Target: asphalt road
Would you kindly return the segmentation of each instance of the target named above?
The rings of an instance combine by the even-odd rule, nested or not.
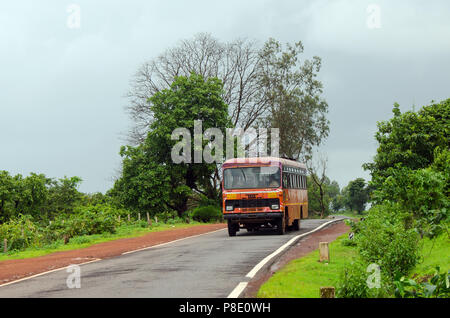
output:
[[[310,231],[330,220],[302,220],[300,231],[291,231],[282,236],[278,235],[271,231],[262,231],[255,233],[249,233],[245,230],[241,230],[236,237],[229,237],[226,230],[222,230],[168,244],[163,246],[123,255],[80,266],[81,270],[81,288],[68,288],[66,281],[70,274],[65,269],[61,270],[5,286],[0,286],[0,297],[34,297],[38,298],[51,297],[141,297],[167,298],[176,297],[184,298],[217,297],[227,297],[240,282],[249,281],[245,276],[250,270],[263,259],[281,246],[294,236]]]

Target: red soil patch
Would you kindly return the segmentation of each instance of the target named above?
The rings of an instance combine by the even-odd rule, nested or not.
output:
[[[335,223],[317,232],[311,234],[301,239],[286,252],[281,255],[276,261],[260,270],[258,274],[249,282],[241,297],[246,298],[256,298],[260,286],[266,282],[276,271],[280,269],[292,260],[300,258],[313,251],[318,249],[319,242],[332,242],[338,237],[350,230],[349,226],[342,222]]]
[[[101,259],[108,258],[120,255],[125,252],[152,246],[168,242],[225,228],[227,224],[208,224],[206,225],[201,225],[180,229],[172,229],[156,232],[149,233],[140,237],[122,239],[96,244],[86,248],[76,250],[57,252],[44,256],[33,258],[13,260],[0,261],[0,284],[6,283],[12,281],[44,272],[74,264],[84,263],[96,259]]]

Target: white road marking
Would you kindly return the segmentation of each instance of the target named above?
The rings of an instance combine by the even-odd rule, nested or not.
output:
[[[0,284],[0,288],[1,287],[9,285],[23,281],[48,274],[54,272],[62,270],[67,268],[71,265],[68,265],[66,266],[48,271],[44,272],[38,274],[23,278],[13,281],[2,284]],[[79,266],[84,265],[102,260],[103,259],[96,259],[83,263],[75,264]]]
[[[247,286],[248,282],[240,282],[233,291],[229,294],[227,298],[238,298],[243,291]]]
[[[185,238],[179,239],[161,244],[144,248],[132,251],[122,253],[121,255],[132,253],[143,250],[157,247],[165,245],[172,243],[190,238],[198,237],[199,236],[213,233],[224,230],[226,229],[219,229],[221,230],[216,230],[211,232],[207,232],[202,234],[191,236]],[[65,269],[70,265],[44,272],[38,274],[23,278],[13,281],[2,284],[0,284],[0,287],[6,286],[26,280],[34,278],[40,276]],[[95,262],[102,260],[103,259],[95,259],[84,263],[77,264],[75,264],[80,266],[83,265]]]
[[[266,257],[255,266],[246,276],[246,278],[253,278],[260,269],[265,265],[273,258],[279,254],[283,251],[289,246],[299,239],[315,232],[332,223],[344,220],[345,219],[335,219],[337,220],[332,220],[321,225],[313,230],[306,233],[301,234],[294,237],[275,251]],[[243,291],[247,287],[248,282],[240,282],[232,292],[231,292],[227,298],[237,298]]]
[[[271,260],[271,259],[279,254],[289,246],[299,239],[303,237],[313,233],[334,222],[341,221],[341,219],[337,219],[339,220],[332,220],[323,224],[320,226],[311,231],[294,237],[275,251],[266,257],[255,266],[246,276],[248,278],[253,278],[260,269]]]

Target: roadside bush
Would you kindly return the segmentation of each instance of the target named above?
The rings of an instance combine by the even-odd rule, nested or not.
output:
[[[137,221],[133,224],[136,225],[142,228],[146,228],[150,226],[149,225],[146,220],[142,219],[139,221]]]
[[[354,239],[344,238],[346,239],[342,240],[342,244],[343,246],[347,246],[352,247],[357,246],[357,245]]]
[[[3,251],[3,240],[7,238],[8,246],[8,250],[19,250],[24,249],[31,246],[37,246],[40,242],[42,237],[40,229],[37,224],[33,223],[33,218],[29,215],[22,215],[20,214],[16,217],[12,218],[7,222],[0,225],[0,237]]]
[[[205,206],[203,207],[199,207],[195,209],[194,210],[192,216],[194,220],[201,222],[211,222],[218,221],[222,220],[222,212],[220,208],[215,206]]]
[[[357,232],[355,238],[359,254],[365,262],[378,264],[384,272],[388,274],[392,279],[398,276],[407,275],[410,270],[416,265],[419,259],[419,235],[415,229],[406,229],[404,226],[404,218],[408,216],[400,214],[395,204],[386,204],[373,207],[364,221],[356,223]]]
[[[177,217],[170,219],[165,223],[172,225],[175,224],[181,223],[184,221],[181,218]]]
[[[430,167],[425,169],[411,170],[400,165],[388,169],[390,176],[386,178],[381,188],[374,191],[374,196],[376,200],[384,202],[395,202],[397,205],[397,210],[410,213],[410,218],[405,220],[405,227],[408,228],[415,226],[421,236],[435,237],[442,232],[441,221],[445,220],[449,216],[447,211],[450,207],[450,203],[445,189],[448,187],[448,176],[443,172],[435,170]]]
[[[342,271],[336,289],[336,296],[339,298],[383,298],[388,297],[390,288],[391,290],[392,288],[388,278],[382,273],[380,273],[380,284],[379,288],[375,287],[370,288],[367,281],[372,272],[367,272],[368,264],[363,261],[359,260],[347,265]]]
[[[361,262],[353,262],[345,267],[340,274],[339,280],[338,284],[336,288],[336,296],[339,298],[367,298],[369,295],[369,289],[366,282],[367,276],[366,269],[367,265]]]
[[[173,219],[177,217],[177,212],[172,210],[169,210],[155,214],[155,218],[156,216],[158,220],[158,222],[166,223],[169,221],[167,220]]]
[[[46,234],[47,240],[53,240],[65,237],[70,238],[77,236],[107,233],[115,233],[117,225],[119,225],[118,218],[120,211],[108,205],[99,204],[94,206],[80,206],[75,209],[75,213],[70,215],[59,215],[47,228]]]
[[[450,284],[449,282],[450,270],[444,271],[442,274],[439,267],[435,267],[435,275],[428,280],[430,281],[419,283],[412,279],[408,279],[404,277],[402,277],[394,282],[396,287],[395,292],[395,296],[398,298],[450,298]]]

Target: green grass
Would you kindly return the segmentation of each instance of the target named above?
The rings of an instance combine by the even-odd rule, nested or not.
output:
[[[318,249],[299,259],[294,260],[290,262],[284,267],[273,275],[265,284],[263,284],[258,292],[257,297],[264,298],[318,298],[320,287],[329,286],[336,286],[339,279],[339,275],[344,266],[357,256],[356,247],[346,246],[341,243],[347,238],[347,234],[341,236],[335,241],[330,244],[330,263],[318,263],[319,255]],[[428,277],[434,273],[436,265],[440,267],[441,272],[446,271],[450,269],[450,240],[447,233],[444,233],[433,240],[426,238],[420,241],[421,252],[421,260],[411,272],[410,277],[419,278]]]
[[[450,269],[450,241],[449,237],[447,233],[444,233],[432,240],[425,238],[421,241],[421,260],[417,266],[413,269],[411,276],[413,277],[420,278],[434,273],[436,265],[440,267],[441,272],[446,271]]]
[[[0,261],[16,259],[21,259],[37,257],[57,252],[72,250],[88,247],[96,244],[110,241],[124,238],[139,237],[151,232],[155,232],[178,228],[186,228],[205,223],[193,222],[189,223],[191,224],[183,223],[168,224],[162,223],[154,224],[150,227],[142,227],[138,225],[123,225],[117,228],[116,233],[112,234],[107,233],[103,234],[80,236],[71,238],[68,244],[64,245],[63,240],[56,241],[51,244],[41,247],[34,247],[26,249],[22,251],[10,251],[5,254],[0,252]]]
[[[339,276],[341,270],[350,259],[357,255],[356,249],[353,247],[345,246],[341,244],[343,240],[347,238],[347,234],[341,236],[335,241],[330,244],[330,263],[319,263],[319,251],[316,250],[301,258],[289,262],[286,266],[276,273],[264,284],[263,284],[258,292],[257,297],[266,298],[318,298],[320,287],[327,286],[336,286]]]

